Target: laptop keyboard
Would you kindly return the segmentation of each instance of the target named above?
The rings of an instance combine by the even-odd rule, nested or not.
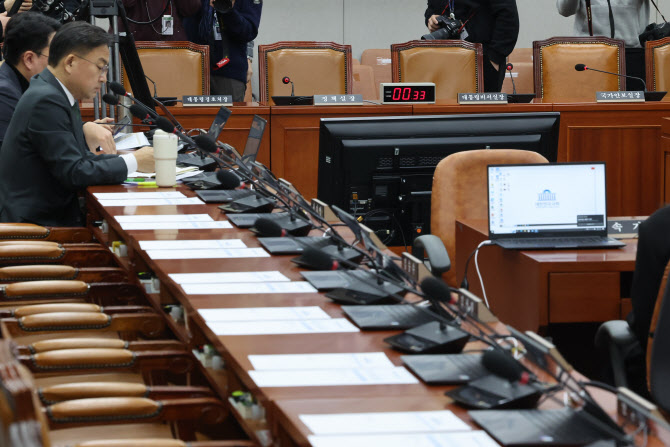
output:
[[[583,246],[602,243],[609,239],[605,237],[597,236],[595,237],[555,237],[539,238],[517,239],[504,239],[504,244],[509,247],[518,246],[524,246],[531,245],[534,247],[545,247],[549,248],[560,247],[564,247]]]
[[[393,305],[353,306],[342,306],[342,310],[352,321],[356,325],[361,329],[409,329],[435,320],[435,318],[429,313],[417,308],[415,305],[391,304]]]
[[[491,373],[481,363],[482,354],[433,354],[431,355],[419,355],[403,356],[402,361],[418,376],[425,382],[429,384],[454,384],[467,383],[468,381],[477,379]]]
[[[572,410],[526,410],[521,412],[522,416],[533,426],[541,432],[548,434],[556,439],[571,440],[590,439],[594,434],[595,428],[590,426],[579,414]]]

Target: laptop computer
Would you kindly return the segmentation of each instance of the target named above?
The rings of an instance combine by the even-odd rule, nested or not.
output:
[[[267,121],[259,116],[254,115],[242,156],[238,152],[234,152],[238,163],[249,163],[255,161],[259,151],[262,138],[266,127]],[[253,191],[247,189],[233,190],[222,190],[213,189],[209,190],[200,190],[196,191],[197,196],[206,203],[225,203],[244,198],[253,195]]]
[[[606,188],[605,163],[601,162],[569,163],[506,165],[488,165],[488,209],[489,239],[494,243],[508,249],[608,248],[617,248],[626,245],[621,242],[607,237]]]

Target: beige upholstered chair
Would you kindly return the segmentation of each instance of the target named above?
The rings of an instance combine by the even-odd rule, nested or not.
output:
[[[533,62],[533,52],[532,48],[515,48],[508,58],[508,62],[513,65],[512,73],[514,77],[514,84],[516,87],[516,92],[526,94],[534,93]],[[509,94],[513,93],[513,84],[508,73],[506,72],[504,81],[502,91]]]
[[[353,94],[361,94],[364,100],[377,100],[379,95],[379,88],[375,85],[374,74],[372,67],[360,64],[353,66]]]
[[[670,37],[654,41],[646,41],[646,82],[648,90],[657,91],[668,91],[670,88]]]
[[[155,82],[157,87],[157,96],[169,96],[180,97],[184,95],[208,95],[210,91],[210,72],[209,49],[208,45],[199,45],[189,42],[137,41],[136,47],[145,75]],[[122,82],[126,90],[130,91],[130,85],[124,68],[122,72]],[[153,92],[153,85],[148,81],[150,91]]]
[[[458,280],[456,276],[456,249],[455,238],[456,220],[463,219],[487,219],[487,165],[496,164],[544,163],[548,162],[542,155],[531,151],[503,149],[493,150],[474,150],[455,153],[445,158],[437,165],[433,180],[431,206],[431,233],[441,238],[448,252],[452,265],[451,270],[446,273],[444,277],[451,286],[458,286]]]
[[[533,42],[533,56],[535,89],[536,97],[546,102],[595,102],[596,91],[612,91],[625,90],[625,78],[592,71],[580,72],[575,71],[575,65],[580,63],[602,70],[621,74],[625,74],[625,58],[624,41],[602,37],[555,37],[546,40]]]
[[[460,40],[414,41],[391,45],[392,61],[392,82],[432,82],[436,84],[436,99],[456,101],[458,93],[469,92],[483,92],[482,45]]]
[[[260,102],[273,105],[271,96],[287,96],[291,94],[291,84],[283,84],[282,79],[287,76],[294,82],[296,96],[307,96],[324,93],[329,94],[337,94],[352,93],[352,63],[351,46],[338,44],[330,42],[279,42],[269,45],[258,45]]]
[[[390,47],[386,49],[368,49],[364,50],[361,56],[361,64],[372,67],[377,94],[377,97],[379,94],[379,87],[381,83],[388,83],[392,82],[391,57]]]

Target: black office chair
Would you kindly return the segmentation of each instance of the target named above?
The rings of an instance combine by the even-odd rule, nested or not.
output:
[[[670,297],[670,282],[664,289],[663,299],[662,303],[657,303],[656,309],[660,308],[656,322],[656,327],[650,331],[650,337],[654,338],[650,340],[651,348],[651,354],[648,358],[648,375],[647,373],[650,394],[653,400],[663,411],[670,412]]]

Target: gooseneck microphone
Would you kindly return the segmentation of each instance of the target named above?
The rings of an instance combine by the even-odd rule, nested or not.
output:
[[[294,91],[294,84],[288,76],[284,76],[282,79],[283,84],[291,84],[291,96],[295,96]]]
[[[513,64],[511,63],[507,63],[506,68],[506,69],[509,74],[513,87],[513,93],[511,94],[515,94],[517,93],[516,90],[513,73],[512,74]]]
[[[120,96],[124,96],[129,98],[136,104],[142,107],[146,113],[150,115],[155,121],[158,116],[155,111],[135,98],[127,92],[123,86],[117,82],[111,81],[107,83],[109,88],[115,94]]]
[[[227,170],[220,170],[216,172],[216,177],[219,182],[224,190],[232,190],[238,188],[241,184],[241,179],[231,171]]]
[[[575,64],[575,71],[586,71],[588,70],[608,74],[637,80],[641,82],[644,88],[644,92],[648,92],[645,81],[641,78],[617,73],[600,70],[598,69],[590,68],[584,64]]]
[[[518,382],[524,385],[537,379],[528,372],[524,366],[511,356],[513,355],[501,349],[492,349],[484,352],[482,356],[482,364],[490,372],[511,382]]]

